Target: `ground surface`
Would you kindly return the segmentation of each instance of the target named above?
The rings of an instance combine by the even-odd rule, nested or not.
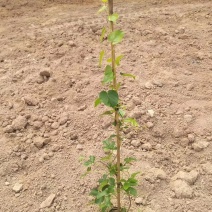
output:
[[[84,168],[79,162],[80,156],[101,155],[101,141],[113,132],[109,120],[99,117],[101,111],[94,109],[93,102],[101,88],[102,73],[97,66],[100,48],[99,37],[101,27],[106,23],[103,18],[96,15],[97,5],[76,5],[34,1],[15,1],[15,3],[0,1],[0,108],[0,212],[62,212],[89,212],[98,210],[89,204],[88,194],[99,174],[81,178]],[[141,127],[139,132],[127,131],[123,151],[125,155],[135,155],[138,159],[132,170],[140,170],[138,193],[137,205],[133,200],[132,212],[212,212],[212,206],[212,63],[212,4],[211,0],[179,2],[175,3],[160,3],[128,2],[116,5],[115,10],[121,14],[121,21],[117,26],[125,30],[125,41],[118,47],[117,52],[125,54],[125,58],[120,69],[135,74],[138,78],[134,81],[124,80],[121,95],[128,106],[130,115],[136,117]],[[42,203],[49,196],[49,207],[43,208],[46,202]],[[106,40],[102,46],[108,46]],[[153,115],[148,110],[155,111]]]

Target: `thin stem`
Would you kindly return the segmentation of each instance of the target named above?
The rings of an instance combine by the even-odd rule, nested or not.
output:
[[[114,118],[115,124],[116,133],[117,151],[117,174],[116,178],[117,182],[117,208],[118,212],[121,212],[121,202],[120,189],[121,183],[120,178],[121,180],[120,171],[120,160],[121,156],[120,149],[121,145],[120,130],[120,123],[118,110],[115,110],[115,120]],[[112,64],[112,68],[114,76],[113,81],[113,87],[117,92],[117,85],[116,74],[115,57],[115,48],[114,44],[111,43],[111,52]],[[113,13],[113,0],[108,0],[109,14],[110,15],[114,14]],[[110,23],[111,32],[115,31],[114,30],[114,24],[111,20]]]
[[[131,207],[131,196],[129,194],[128,198],[129,196],[129,204],[127,212],[129,212]]]

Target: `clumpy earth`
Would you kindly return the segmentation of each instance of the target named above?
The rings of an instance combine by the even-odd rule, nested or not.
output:
[[[93,155],[102,156],[101,141],[113,132],[110,119],[99,116],[105,107],[94,109],[93,102],[102,88],[101,83],[103,72],[98,66],[98,55],[101,48],[110,50],[107,42],[99,43],[101,28],[106,24],[105,17],[96,15],[99,3],[81,4],[76,5],[69,1],[8,1],[0,0],[0,9],[0,132],[0,212],[95,212],[99,209],[89,204],[91,198],[87,195],[102,172],[102,167],[97,167],[95,171],[84,178],[80,176],[86,171],[79,159]],[[138,159],[130,171],[140,171],[138,191],[138,197],[132,200],[131,212],[212,212],[212,53],[212,4],[211,0],[197,1],[179,1],[127,1],[115,4],[114,10],[121,14],[117,27],[125,31],[125,39],[117,48],[117,54],[125,54],[119,70],[137,75],[136,81],[117,77],[122,83],[120,96],[128,107],[128,115],[136,118],[140,125],[139,130],[126,130],[123,146],[123,156],[134,156]],[[127,203],[124,196],[123,202]]]

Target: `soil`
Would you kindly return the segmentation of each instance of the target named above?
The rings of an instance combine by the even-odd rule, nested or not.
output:
[[[105,107],[94,108],[93,103],[101,89],[102,72],[98,65],[98,55],[101,48],[110,49],[106,40],[100,45],[99,40],[102,26],[107,25],[104,17],[96,14],[99,4],[72,4],[73,1],[6,1],[0,0],[0,9],[0,118],[0,212],[94,212],[99,210],[88,202],[92,199],[87,195],[104,169],[98,166],[89,176],[82,177],[85,169],[80,161],[83,156],[87,158],[91,155],[102,156],[101,141],[113,133],[113,128],[110,124],[111,120],[100,116]],[[136,75],[136,80],[117,78],[123,83],[119,94],[128,107],[127,113],[136,118],[140,125],[139,130],[129,130],[125,132],[122,156],[136,156],[137,160],[130,171],[140,171],[138,191],[138,197],[132,201],[131,212],[212,212],[212,83],[212,4],[211,0],[197,1],[179,1],[127,1],[115,4],[115,10],[121,15],[117,27],[125,31],[125,39],[117,48],[117,55],[125,54],[119,70]],[[123,203],[128,203],[124,196]]]

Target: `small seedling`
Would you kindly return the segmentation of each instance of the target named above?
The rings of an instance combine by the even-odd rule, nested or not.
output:
[[[135,187],[137,186],[138,182],[136,178],[139,172],[130,174],[129,169],[131,165],[136,159],[132,157],[121,158],[121,147],[123,140],[123,130],[130,126],[137,127],[139,126],[135,119],[126,117],[124,109],[125,108],[120,98],[119,91],[121,83],[117,81],[118,76],[117,67],[120,65],[123,55],[116,56],[115,49],[116,45],[122,41],[125,33],[120,29],[115,30],[115,23],[119,20],[119,15],[113,12],[113,0],[101,0],[103,4],[97,13],[103,13],[108,11],[107,19],[109,23],[109,27],[103,27],[100,39],[103,43],[106,37],[110,45],[111,57],[106,60],[107,64],[104,69],[104,76],[102,82],[105,89],[99,93],[98,97],[94,102],[95,107],[102,104],[108,108],[103,114],[112,117],[115,131],[111,136],[103,141],[103,149],[105,156],[97,160],[95,156],[90,156],[88,160],[83,163],[87,168],[87,173],[91,171],[94,163],[98,161],[105,165],[106,173],[98,180],[96,188],[91,190],[90,195],[94,197],[92,203],[97,204],[102,212],[111,211],[126,212],[130,210],[132,197],[137,195],[137,191]],[[105,51],[101,50],[99,57],[99,65],[101,68],[105,55]],[[129,73],[119,72],[121,77],[129,77],[135,79],[135,76]],[[124,205],[122,199],[122,195],[128,196],[129,200],[128,206]]]

